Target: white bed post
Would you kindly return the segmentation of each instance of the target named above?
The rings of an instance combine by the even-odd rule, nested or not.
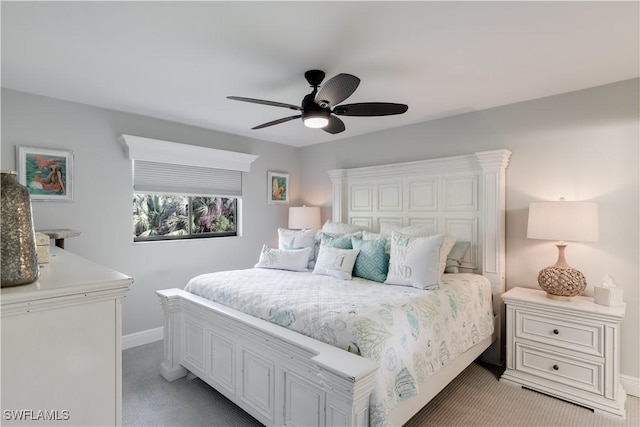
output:
[[[507,150],[495,150],[475,153],[482,170],[483,215],[485,219],[482,231],[483,235],[481,239],[483,243],[482,254],[482,274],[490,280],[494,289],[494,297],[496,294],[495,289],[499,288],[501,293],[505,293],[505,255],[506,251],[505,234],[505,220],[506,202],[505,198],[506,178],[506,168],[508,164],[511,152]],[[502,338],[504,334],[504,309],[500,298],[493,298],[494,311],[497,315],[498,321],[496,326],[498,338],[483,354],[483,360],[496,364],[501,364],[503,360],[503,347]]]
[[[164,357],[160,367],[160,375],[168,381],[172,381],[187,375],[187,370],[181,365],[182,349],[182,335],[180,304],[180,298],[175,293],[176,289],[170,289],[156,292],[158,296],[164,312]]]
[[[347,200],[348,200],[346,192],[346,170],[342,169],[337,170],[332,170],[328,172],[333,188],[332,196],[333,194],[332,207],[332,221],[337,222],[344,222],[343,215],[343,209],[348,207]]]

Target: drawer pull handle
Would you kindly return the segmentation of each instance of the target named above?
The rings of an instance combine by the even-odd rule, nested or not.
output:
[[[559,330],[558,329],[554,329],[553,332],[553,334],[557,335],[559,334]]]
[[[559,371],[559,366],[557,365],[553,365],[553,369],[557,371],[558,369]]]

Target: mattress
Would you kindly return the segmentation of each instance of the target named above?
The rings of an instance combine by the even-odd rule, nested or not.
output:
[[[226,271],[199,275],[190,280],[185,289],[189,292],[378,362],[379,366],[370,408],[371,425],[384,424],[389,411],[399,402],[416,395],[419,384],[477,343],[493,333],[492,295],[490,282],[483,276],[465,273],[444,274],[438,290],[424,290],[411,287],[387,285],[358,278],[345,280],[304,272],[254,268],[243,270]]]

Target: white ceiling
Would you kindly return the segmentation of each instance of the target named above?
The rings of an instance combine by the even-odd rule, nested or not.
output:
[[[304,146],[619,81],[639,77],[639,2],[312,2],[13,2],[1,1],[1,75],[2,87],[153,117],[295,146]],[[343,117],[347,130],[336,135],[305,127],[299,119],[260,130],[250,130],[252,126],[295,114],[291,110],[228,100],[227,95],[252,97],[299,105],[310,89],[302,74],[309,69],[323,69],[329,78],[339,73],[351,73],[362,79],[359,88],[345,103],[377,101],[409,104],[409,111],[403,115],[371,118]]]

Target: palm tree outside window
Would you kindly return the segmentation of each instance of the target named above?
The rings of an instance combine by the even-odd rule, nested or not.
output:
[[[234,197],[210,196],[193,196],[135,193],[133,197],[133,242],[231,236],[237,236],[237,217],[238,199]]]

